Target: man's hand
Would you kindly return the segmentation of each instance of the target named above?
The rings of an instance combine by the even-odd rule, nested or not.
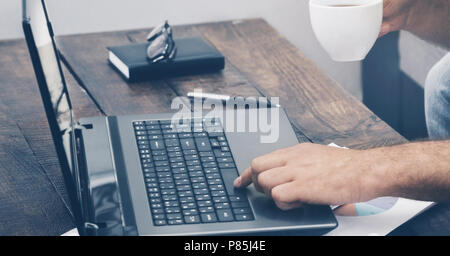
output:
[[[384,0],[384,7],[383,14],[384,18],[380,34],[380,37],[386,35],[387,33],[399,30],[406,30],[424,39],[438,44],[447,48],[450,48],[450,35],[449,31],[450,23],[450,0]]]
[[[384,0],[383,20],[382,29],[381,27],[380,37],[385,35],[391,32],[403,29],[406,29],[411,21],[413,13],[413,9],[415,8],[417,0]]]
[[[273,198],[278,207],[284,210],[299,207],[301,203],[324,204],[330,204],[335,205],[369,200],[381,196],[377,193],[379,181],[384,179],[383,175],[377,176],[367,172],[369,166],[374,156],[369,156],[363,151],[341,149],[320,145],[305,143],[289,148],[279,150],[264,156],[259,157],[253,160],[250,167],[233,184],[238,188],[247,186],[253,182],[257,190]]]

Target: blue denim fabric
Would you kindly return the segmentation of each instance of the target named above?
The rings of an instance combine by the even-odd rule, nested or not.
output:
[[[450,139],[450,53],[447,53],[430,71],[427,77],[425,85],[425,106],[426,120],[429,137],[433,140]]]

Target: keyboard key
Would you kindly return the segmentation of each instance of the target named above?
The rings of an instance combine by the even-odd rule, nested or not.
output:
[[[217,218],[215,213],[211,212],[212,213],[203,213],[201,214],[201,218],[202,222],[207,223],[212,223],[217,222]]]
[[[226,202],[224,203],[218,203],[214,204],[214,207],[219,210],[220,209],[228,209],[230,208],[230,204]]]
[[[173,157],[169,159],[171,160],[170,161],[171,163],[182,162],[184,161],[183,157]]]
[[[202,201],[199,201],[197,204],[198,207],[204,207],[213,206],[213,202],[210,200],[206,200]]]
[[[238,214],[235,216],[237,221],[247,221],[254,220],[254,219],[253,215],[249,214]]]
[[[210,142],[212,147],[216,147],[214,148],[220,147],[219,141],[214,139],[213,138]]]
[[[169,220],[182,219],[182,214],[180,213],[175,213],[171,214],[167,214],[166,216],[167,220]]]
[[[163,183],[159,185],[160,189],[174,189],[175,187],[176,186],[172,183]]]
[[[177,139],[178,137],[178,135],[176,134],[164,134],[162,137],[165,139]]]
[[[198,154],[198,151],[195,149],[191,149],[187,150],[183,150],[183,154],[186,155],[191,155]]]
[[[166,166],[160,166],[156,167],[156,172],[170,172],[170,168]]]
[[[202,163],[203,167],[206,168],[213,167],[217,167],[217,166],[216,162],[205,162],[207,163]]]
[[[227,162],[223,163],[223,162],[218,164],[219,168],[234,168],[236,167],[234,163],[232,162]]]
[[[187,138],[189,139],[180,139],[180,143],[182,148],[184,149],[182,150],[186,150],[195,149],[195,144],[193,139],[191,138]]]
[[[152,125],[146,125],[146,129],[149,130],[159,130],[160,129],[160,125],[156,124]]]
[[[195,165],[193,166],[189,166],[187,167],[190,172],[197,171],[202,171],[203,168],[199,165]]]
[[[179,206],[179,202],[174,200],[175,201],[165,201],[164,204],[165,207],[177,207]]]
[[[196,195],[205,194],[209,194],[209,190],[206,188],[202,188],[204,189],[194,189],[194,194]]]
[[[176,180],[183,179],[187,179],[189,178],[187,174],[188,173],[177,173],[173,175],[173,178]],[[186,184],[179,184],[182,185],[188,185]]]
[[[232,221],[234,220],[233,215],[231,211],[232,210],[227,209],[223,209],[221,210],[217,210],[217,214],[219,221],[223,222],[227,222]]]
[[[154,150],[153,152],[152,150],[152,155],[156,157],[157,156],[165,156],[166,154],[166,152],[162,150]]]
[[[164,209],[167,214],[178,213],[182,212],[180,211],[182,210],[178,207],[167,207]]]
[[[197,177],[191,177],[191,179],[190,179],[192,183],[206,182],[205,177],[201,176]]]
[[[181,151],[181,147],[177,146],[173,147],[167,147],[167,151],[170,153],[171,152],[176,152]]]
[[[184,191],[192,189],[191,188],[191,186],[189,185],[179,185],[181,186],[177,186],[177,190],[180,191]]]
[[[211,206],[207,207],[199,207],[199,211],[202,213],[207,213],[214,212],[214,208]]]
[[[221,190],[217,191],[211,191],[211,195],[214,197],[218,197],[227,195],[226,194],[225,191]]]
[[[178,162],[174,163],[171,163],[170,166],[172,168],[178,168],[185,167],[185,163],[183,162]]]
[[[245,197],[241,196],[230,196],[230,201],[233,202],[246,202],[247,200]]]
[[[177,179],[176,181],[175,179],[175,183],[177,186],[182,185],[186,185],[190,184],[190,183],[189,179]]]
[[[188,191],[181,191],[178,193],[179,197],[183,197],[192,196],[194,195],[192,191],[190,190],[186,190]]]
[[[167,223],[165,219],[158,220],[156,219],[155,218],[154,223],[156,226],[162,226],[167,225]]]
[[[212,174],[207,174],[206,177],[208,180],[211,179],[219,179],[221,178],[220,174],[216,173],[210,173]]]
[[[178,192],[174,189],[162,189],[161,191],[161,195],[176,195],[177,193]]]
[[[197,147],[199,151],[212,151],[211,145],[209,139],[206,137],[196,137],[195,140]]]
[[[180,139],[187,138],[191,138],[194,136],[190,133],[182,133],[178,134],[178,136]]]
[[[208,194],[199,194],[201,195],[196,195],[195,197],[197,201],[207,200],[211,200],[211,196]]]
[[[169,166],[169,162],[167,161],[155,161],[154,163],[156,167],[160,167]]]
[[[190,209],[194,209],[196,208],[196,204],[192,202],[188,203],[183,203],[182,202],[181,207],[183,210]]]
[[[214,162],[216,160],[215,157],[211,156],[207,157],[202,157],[201,160],[203,162]]]
[[[186,165],[191,166],[199,165],[200,163],[200,161],[198,160],[188,160],[190,161],[186,161]]]
[[[161,201],[162,203],[161,198],[151,198],[150,201],[151,204],[157,203],[161,203]]]
[[[156,214],[152,215],[153,217],[153,219],[158,220],[165,220],[166,217],[165,214]]]
[[[171,152],[168,154],[169,158],[172,158],[179,157],[183,156],[183,153],[180,151],[174,151],[176,152]]]
[[[160,172],[157,174],[158,178],[165,178],[170,177],[173,175],[169,172]]]
[[[188,197],[181,197],[179,200],[181,204],[188,203],[194,203],[195,201],[194,197],[190,196]]]
[[[151,204],[151,208],[153,209],[157,209],[162,208],[163,205],[160,203],[153,203],[155,204]]]
[[[155,209],[152,209],[152,214],[164,214],[164,210],[162,209],[157,209],[159,208]]]
[[[149,135],[161,135],[162,134],[161,130],[148,130],[147,133]]]
[[[228,202],[228,198],[225,196],[221,196],[223,197],[213,197],[213,202],[216,203],[221,203]]]
[[[204,170],[205,174],[209,174],[218,173],[219,171],[220,170],[216,167],[212,167],[210,168],[205,168]]]
[[[166,146],[169,147],[179,146],[179,142],[178,139],[166,139],[165,142]]]
[[[198,215],[191,215],[189,216],[185,216],[184,219],[185,223],[188,224],[195,224],[200,223],[200,216]]]
[[[194,137],[206,137],[207,139],[208,135],[208,134],[204,132],[200,132],[202,133],[194,133]]]
[[[233,213],[237,215],[240,214],[247,214],[251,213],[251,209],[249,208],[234,208],[233,211]]]
[[[193,183],[192,186],[193,189],[201,189],[208,188],[208,186],[205,182],[202,182],[198,183]]]
[[[184,157],[186,161],[194,160],[198,160],[199,158],[200,157],[196,154],[191,154],[193,155],[187,155]]]
[[[150,140],[150,146],[152,150],[160,150],[165,148],[165,146],[163,140]]]
[[[218,178],[216,179],[208,179],[208,184],[210,185],[223,184],[222,179]]]
[[[178,200],[178,199],[177,195],[165,195],[161,197],[163,198],[162,199],[165,201],[171,201]]]
[[[193,171],[192,173],[192,171],[189,173],[190,177],[199,177],[203,176],[203,172],[201,171]]]
[[[221,158],[217,158],[217,162],[219,163],[220,166],[220,163],[233,163],[233,159],[230,157],[219,157]]]
[[[183,210],[182,212],[184,216],[197,215],[199,214],[198,210],[194,208],[195,209],[191,209]]]
[[[170,225],[177,225],[184,224],[183,220],[181,219],[172,219],[174,220],[169,220],[166,222]]]
[[[214,156],[213,152],[209,151],[204,151],[206,152],[199,152],[200,157],[205,157]]]

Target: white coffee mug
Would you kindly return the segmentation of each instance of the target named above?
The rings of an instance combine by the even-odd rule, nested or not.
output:
[[[342,62],[355,61],[359,61],[364,59],[376,41],[380,32],[383,16],[383,0],[310,0],[310,15],[313,30],[318,40],[322,46],[328,53],[333,60]]]

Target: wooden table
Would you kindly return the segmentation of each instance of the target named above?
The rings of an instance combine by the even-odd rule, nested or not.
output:
[[[173,97],[184,96],[195,88],[202,88],[204,92],[250,96],[278,96],[289,115],[309,138],[316,143],[326,144],[332,142],[352,148],[364,149],[408,142],[319,69],[297,49],[262,19],[211,23],[196,25],[178,26],[173,29],[175,37],[199,35],[206,39],[226,56],[226,69],[219,73],[181,77],[141,83],[128,84],[108,64],[106,47],[144,41],[149,29],[65,36],[56,39],[64,61],[64,70],[76,116],[119,115],[168,112]],[[59,235],[73,227],[66,202],[67,196],[30,60],[24,40],[0,41],[0,235]],[[424,225],[423,234],[427,233],[429,225]],[[405,231],[410,232],[410,227],[402,227]]]

